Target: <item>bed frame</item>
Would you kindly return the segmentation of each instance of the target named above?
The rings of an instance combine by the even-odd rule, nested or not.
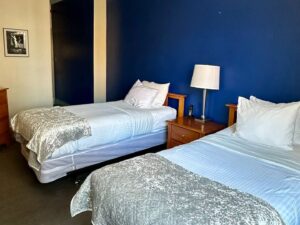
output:
[[[226,107],[227,105],[229,111],[228,122],[228,126],[232,126],[236,121],[237,107],[237,105],[235,104],[226,104]]]
[[[172,93],[168,93],[168,94],[164,103],[164,106],[168,106],[169,99],[173,99],[178,100],[177,116],[179,117],[183,117],[184,115],[184,111],[185,101],[186,95]]]

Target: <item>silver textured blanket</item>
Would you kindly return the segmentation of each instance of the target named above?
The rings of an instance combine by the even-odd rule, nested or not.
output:
[[[83,118],[79,117],[63,108],[57,107],[51,108],[42,108],[23,111],[17,114],[12,118],[11,123],[12,128],[15,133],[20,135],[28,141],[27,148],[37,156],[33,157],[31,152],[29,159],[29,164],[36,169],[39,170],[39,164],[48,158],[58,148],[71,141],[77,140],[83,137],[91,135],[91,129],[87,121]]]
[[[92,221],[94,225],[144,225],[148,224],[165,225],[203,225],[212,224],[217,225],[252,224],[276,225],[284,224],[279,215],[269,204],[249,194],[240,192],[213,181],[190,172],[160,156],[155,154],[149,154],[138,157],[105,167],[94,172],[88,177],[72,200],[71,205],[71,212],[72,216],[84,211],[92,210]]]

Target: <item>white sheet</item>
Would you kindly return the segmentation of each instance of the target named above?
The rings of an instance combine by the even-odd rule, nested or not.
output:
[[[170,120],[176,118],[176,110],[170,107],[163,106],[158,108],[148,109],[142,109],[136,108],[122,101],[115,101],[117,102],[100,103],[65,107],[66,109],[75,114],[87,119],[92,129],[92,136],[68,143],[55,151],[51,158],[57,158],[64,155],[68,155],[78,151],[82,151],[93,147],[117,142],[129,138],[166,129],[166,120]],[[134,124],[132,129],[131,124]]]
[[[232,135],[232,132],[229,128],[216,134],[210,135],[186,145],[179,146],[169,150],[158,153],[173,162],[197,174],[211,179],[241,191],[249,193],[264,200],[273,206],[279,213],[284,221],[288,225],[300,225],[300,152],[294,151],[287,151],[247,142],[237,137]]]

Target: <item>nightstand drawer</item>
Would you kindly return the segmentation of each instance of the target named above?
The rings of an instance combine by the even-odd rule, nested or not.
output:
[[[0,102],[0,119],[8,116],[8,111],[7,104],[1,104]]]
[[[11,141],[9,132],[4,133],[0,134],[0,144],[8,144],[6,145],[10,144],[10,140]]]
[[[184,144],[185,143],[182,143],[173,139],[171,139],[168,143],[168,148],[172,148],[176,146]]]
[[[205,136],[216,132],[223,129],[225,126],[221,124],[216,123],[212,121],[208,121],[204,123],[192,117],[178,117],[178,118],[174,120],[168,121],[168,140],[167,147],[170,148],[177,146],[177,145],[186,144],[190,142]]]
[[[4,119],[0,119],[0,135],[9,131],[8,120],[8,118],[2,118]]]
[[[0,104],[6,104],[7,102],[6,92],[4,91],[0,91]]]
[[[175,140],[182,143],[187,143],[197,139],[201,137],[199,133],[186,129],[176,126],[173,125],[172,128],[171,135],[171,139]]]
[[[10,138],[9,121],[8,111],[7,94],[7,89],[0,88],[0,145],[5,144],[7,145],[10,144]]]

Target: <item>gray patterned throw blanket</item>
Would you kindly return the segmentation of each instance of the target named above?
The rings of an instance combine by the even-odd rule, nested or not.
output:
[[[284,224],[279,215],[269,204],[249,194],[240,192],[213,181],[190,172],[160,156],[155,154],[148,154],[115,164],[107,166],[94,172],[88,177],[72,200],[71,205],[71,214],[73,216],[84,211],[92,210],[92,225],[188,225],[206,225],[210,224],[217,225],[253,224],[260,225],[280,225]]]
[[[21,136],[28,141],[27,148],[31,150],[29,160],[29,164],[36,169],[39,170],[39,164],[51,156],[54,151],[68,142],[77,140],[83,137],[91,135],[91,129],[87,121],[83,118],[79,117],[63,108],[59,107],[53,107],[51,108],[42,108],[23,111],[14,116],[11,121],[11,125],[13,130],[16,134]],[[37,156],[35,157],[32,156],[32,151]]]

